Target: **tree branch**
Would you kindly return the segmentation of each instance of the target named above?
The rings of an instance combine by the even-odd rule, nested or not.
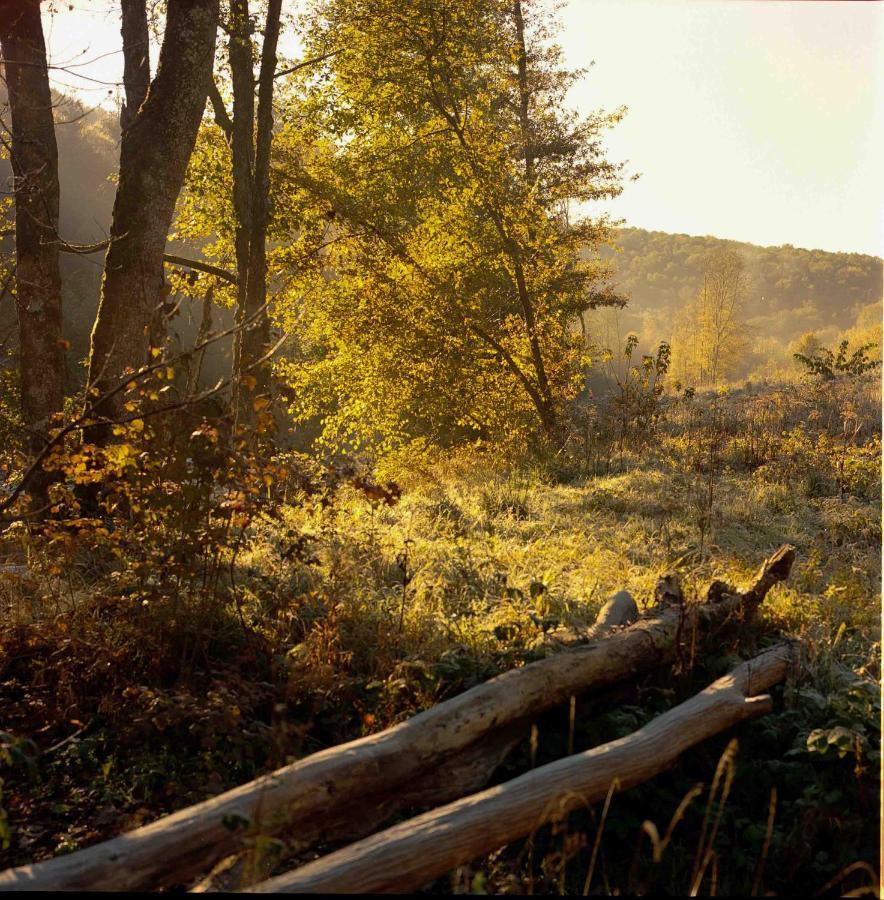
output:
[[[212,78],[209,89],[209,98],[212,106],[215,122],[221,129],[225,137],[226,142],[231,146],[233,139],[233,123],[216,83]]]
[[[203,261],[191,259],[173,254],[163,254],[163,261],[168,264],[182,266],[213,275],[233,285],[237,285],[237,276],[227,270]],[[71,244],[60,240],[60,252],[86,255],[106,250],[111,241],[108,239],[97,243],[86,245]]]
[[[321,55],[302,61],[287,69],[275,72],[273,78],[283,77],[303,69],[319,63],[340,53],[342,49],[337,49]]]
[[[164,254],[163,259],[166,264],[179,265],[209,274],[213,275],[233,285],[237,285],[237,276],[226,270],[208,263],[171,254]]]
[[[104,417],[97,419],[92,418],[94,411],[108,400],[120,393],[133,383],[139,382],[155,371],[188,357],[225,338],[254,325],[270,304],[266,304],[242,322],[224,331],[213,335],[190,349],[170,359],[164,359],[145,366],[130,374],[91,402],[84,411],[53,435],[34,458],[11,493],[0,504],[0,512],[9,509],[23,492],[52,449],[60,444],[67,435],[79,428],[90,425],[103,425],[124,424],[137,418],[169,411],[197,402],[223,389],[231,381],[222,379],[212,388],[207,391],[178,403],[152,410],[145,410],[130,417],[117,420]],[[279,348],[286,336],[284,335],[255,365],[262,363]],[[4,524],[15,521],[17,517],[0,520]]]

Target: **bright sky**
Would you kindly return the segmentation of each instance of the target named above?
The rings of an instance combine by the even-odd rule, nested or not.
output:
[[[794,0],[564,0],[561,42],[570,66],[596,65],[572,91],[570,101],[580,110],[628,106],[628,116],[606,139],[612,160],[629,160],[629,173],[642,173],[638,182],[627,181],[622,196],[604,207],[630,225],[659,230],[731,238],[766,245],[789,243],[802,247],[884,254],[884,113],[884,4],[862,2],[798,2]],[[119,82],[122,68],[118,5],[106,0],[73,0],[57,5],[63,11],[45,17],[51,63],[70,67],[55,73],[58,88],[77,90],[88,103],[109,102],[117,89],[98,82]]]

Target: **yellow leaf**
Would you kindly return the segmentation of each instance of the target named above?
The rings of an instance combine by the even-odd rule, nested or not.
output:
[[[254,400],[253,405],[253,409],[258,412],[262,411],[264,409],[269,406],[271,401],[265,397],[259,397]]]
[[[141,433],[144,429],[144,423],[142,419],[134,419],[131,423],[132,430],[137,433]]]

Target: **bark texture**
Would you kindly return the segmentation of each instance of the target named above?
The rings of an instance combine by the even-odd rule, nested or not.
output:
[[[219,0],[168,0],[165,34],[157,72],[145,99],[122,136],[119,182],[114,206],[109,249],[106,257],[101,299],[91,342],[88,382],[96,397],[120,382],[129,368],[138,368],[148,360],[151,325],[163,295],[163,258],[167,237],[206,102],[213,67]],[[110,418],[118,414],[125,397],[119,394],[98,407],[96,414]],[[91,440],[106,441],[109,431],[98,426],[89,434]]]
[[[58,235],[59,213],[58,157],[39,0],[17,0],[0,5],[0,38],[11,117],[11,162],[14,180],[16,255],[16,300],[20,340],[21,401],[24,424],[33,431],[29,449],[36,454],[44,445],[52,416],[63,408],[64,350],[62,339],[62,310]],[[35,503],[39,506],[47,484],[47,475],[39,475],[30,484]]]
[[[23,866],[0,874],[0,890],[136,889],[185,880],[208,870],[216,861],[243,848],[243,834],[224,825],[232,818],[249,821],[264,836],[297,831],[307,845],[323,838],[323,826],[348,815],[355,819],[372,809],[371,799],[394,793],[491,734],[550,709],[589,689],[606,687],[681,658],[684,646],[698,635],[715,636],[735,622],[748,621],[771,587],[789,575],[795,549],[784,545],[765,563],[749,590],[741,594],[731,588],[715,594],[715,602],[665,606],[602,641],[572,649],[507,672],[384,731],[312,755],[254,781],[97,846],[31,866]]]
[[[150,82],[149,39],[146,0],[122,0],[121,6],[122,22],[121,30],[123,42],[125,100],[121,108],[120,121],[121,127],[124,131],[134,120],[147,95]]]
[[[231,4],[231,30],[229,53],[233,91],[233,114],[227,125],[232,154],[233,195],[236,218],[235,246],[238,272],[237,323],[252,322],[237,333],[234,350],[234,403],[237,422],[248,425],[253,419],[254,399],[270,394],[269,362],[262,359],[270,347],[269,317],[260,312],[266,301],[266,239],[269,214],[269,178],[273,120],[272,106],[282,0],[272,0],[268,3],[258,82],[257,120],[255,110],[251,29],[248,0],[234,0]]]
[[[615,780],[621,790],[641,783],[670,767],[685,750],[741,722],[770,712],[773,708],[771,697],[758,693],[785,679],[792,655],[790,646],[781,645],[741,665],[694,697],[662,715],[631,735],[540,767],[510,781],[413,818],[295,870],[257,885],[252,892],[399,893],[414,891],[460,865],[528,835],[547,822],[564,817],[572,809],[604,799]]]

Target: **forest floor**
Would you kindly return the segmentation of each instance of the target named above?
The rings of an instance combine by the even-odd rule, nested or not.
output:
[[[402,498],[388,506],[351,487],[340,488],[330,502],[287,505],[252,529],[252,541],[235,556],[226,593],[147,602],[114,587],[113,573],[87,568],[48,575],[43,583],[13,571],[1,577],[6,616],[0,633],[3,776],[0,868],[75,850],[222,791],[313,751],[384,728],[492,675],[550,652],[544,632],[588,625],[611,594],[625,587],[645,606],[660,574],[678,573],[689,599],[702,597],[712,578],[744,586],[770,551],[787,541],[798,549],[792,576],[762,606],[759,646],[786,634],[801,640],[803,659],[799,682],[777,693],[777,714],[739,728],[734,772],[717,836],[717,891],[742,893],[754,887],[774,788],[776,807],[762,884],[775,892],[817,891],[851,862],[878,862],[879,670],[881,505],[878,487],[845,494],[811,471],[795,481],[773,467],[692,472],[657,454],[625,455],[608,475],[563,478],[540,468],[503,472],[474,460],[449,463],[401,480]],[[684,891],[708,798],[690,803],[662,861],[654,864],[641,824],[651,819],[661,833],[695,782],[709,786],[728,739],[722,738],[685,755],[674,770],[614,799],[606,823],[592,891]],[[598,811],[572,816],[570,822],[457,872],[439,890],[566,892],[583,887]],[[629,732],[733,665],[735,648],[723,647],[684,675],[649,678],[610,699],[581,701],[574,739],[577,751]],[[565,753],[567,724],[558,713],[538,722],[536,742],[520,748],[498,776],[502,778]]]

